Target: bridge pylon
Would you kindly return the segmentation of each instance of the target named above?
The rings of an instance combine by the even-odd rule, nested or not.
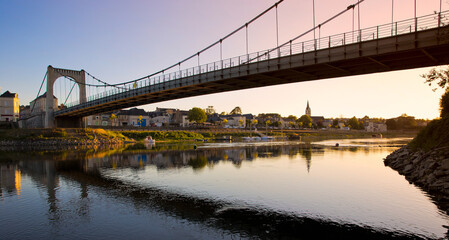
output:
[[[80,103],[85,103],[87,100],[86,94],[86,90],[85,71],[83,70],[78,71],[76,70],[63,69],[59,68],[54,68],[49,64],[47,71],[47,80],[46,103],[46,111],[44,125],[45,128],[62,127],[73,127],[77,128],[86,126],[86,119],[82,117],[67,117],[55,118],[54,113],[55,109],[58,109],[53,100],[54,98],[54,89],[53,89],[55,81],[60,77],[66,77],[71,79],[76,82],[79,88],[79,95]]]

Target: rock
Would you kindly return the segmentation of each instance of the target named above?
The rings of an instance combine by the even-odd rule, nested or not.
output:
[[[407,164],[403,170],[405,174],[406,172],[406,174],[411,172],[412,168],[413,170],[413,165],[412,164],[408,164],[408,166]]]
[[[444,159],[440,161],[441,168],[447,170],[449,170],[449,159]]]

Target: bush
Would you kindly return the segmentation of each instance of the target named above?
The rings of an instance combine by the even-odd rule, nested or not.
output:
[[[444,94],[442,96],[440,100],[440,114],[441,118],[448,118],[449,116],[449,87]]]
[[[156,140],[185,140],[198,139],[202,139],[205,137],[202,135],[194,132],[186,131],[172,131],[168,132],[162,131],[123,131],[122,133],[124,136],[138,140],[142,140],[149,136]]]
[[[419,132],[417,136],[410,142],[409,146],[415,151],[420,149],[427,151],[431,149],[440,147],[449,146],[449,134],[447,134],[449,131],[449,118],[445,118],[431,121],[423,130]]]

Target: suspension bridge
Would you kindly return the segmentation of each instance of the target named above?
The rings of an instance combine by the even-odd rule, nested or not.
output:
[[[269,11],[276,11],[276,34],[278,34],[277,12],[278,6],[285,0],[281,0],[229,34],[193,55],[162,70],[138,79],[112,84],[97,78],[84,70],[80,71],[48,67],[40,91],[46,79],[47,85],[44,127],[85,127],[84,117],[95,114],[136,106],[170,100],[215,93],[297,82],[409,69],[449,64],[449,11],[441,11],[441,0],[439,12],[423,16],[416,16],[416,0],[415,3],[415,14],[413,18],[362,29],[355,29],[351,31],[329,36],[316,38],[306,41],[299,41],[302,37],[320,30],[323,26],[344,14],[359,8],[363,0],[358,1],[330,18],[284,43],[280,44],[277,36],[276,47],[252,53],[248,53],[248,27]],[[222,45],[224,41],[239,31],[246,31],[246,54],[228,59],[222,58]],[[53,102],[54,82],[60,77],[65,77],[73,83],[61,109],[57,110]],[[220,60],[206,64],[200,64],[200,56],[216,45],[220,48]],[[67,100],[73,92],[75,85],[80,95],[76,101],[66,104]],[[183,70],[181,65],[192,59],[197,59],[198,65]],[[85,80],[87,75],[95,83],[89,83]]]

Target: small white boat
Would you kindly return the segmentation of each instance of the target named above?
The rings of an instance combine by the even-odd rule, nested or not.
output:
[[[270,136],[265,136],[261,137],[261,140],[264,141],[270,141],[274,140],[274,137]]]
[[[151,136],[147,136],[144,140],[145,143],[155,143],[155,141],[154,138],[153,140]]]

